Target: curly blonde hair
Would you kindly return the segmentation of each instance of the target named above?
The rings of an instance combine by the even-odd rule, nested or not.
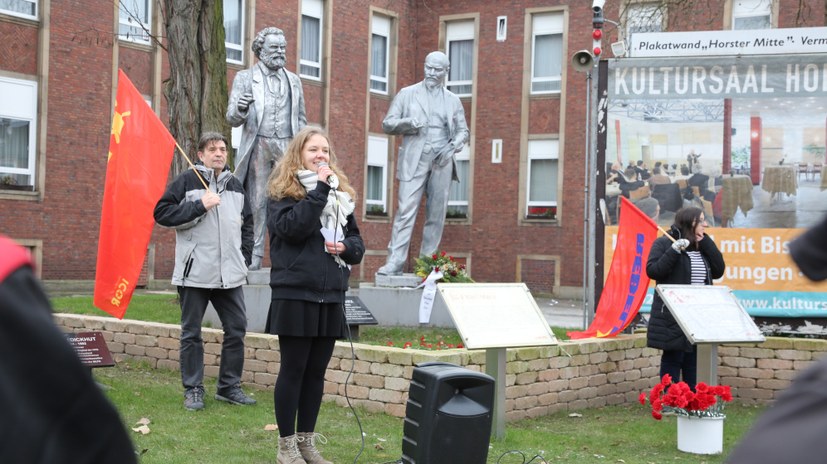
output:
[[[348,193],[356,201],[356,194],[347,177],[337,166],[337,159],[329,136],[322,128],[315,126],[305,126],[292,140],[282,158],[269,176],[267,188],[268,196],[277,200],[288,198],[300,200],[306,196],[306,190],[299,181],[297,173],[304,169],[302,152],[307,142],[315,135],[320,135],[325,138],[330,146],[329,158],[330,156],[329,166],[339,179],[339,190]]]

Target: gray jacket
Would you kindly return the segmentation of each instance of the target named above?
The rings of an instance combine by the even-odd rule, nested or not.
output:
[[[213,171],[199,164],[195,167],[209,185],[210,190],[220,195],[221,203],[207,212],[200,199],[206,190],[194,171],[188,170],[177,177],[169,186],[155,207],[154,216],[158,225],[176,229],[176,241],[175,264],[171,284],[179,286],[206,288],[234,288],[245,284],[253,246],[253,220],[250,206],[241,184],[227,168],[216,178]]]

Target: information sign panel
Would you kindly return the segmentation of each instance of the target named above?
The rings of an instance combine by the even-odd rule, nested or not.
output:
[[[557,341],[546,320],[525,284],[521,283],[440,283],[437,287],[467,349],[474,349],[554,345]]]
[[[691,343],[718,343],[761,342],[765,340],[758,327],[727,286],[685,285],[657,285],[656,290],[683,330]]]
[[[69,342],[75,350],[83,365],[87,367],[107,367],[114,366],[115,364],[101,332],[82,332],[75,334],[67,334],[67,338]]]
[[[360,299],[356,296],[346,296],[344,305],[345,309],[345,314],[348,325],[376,325],[379,323],[376,319]]]

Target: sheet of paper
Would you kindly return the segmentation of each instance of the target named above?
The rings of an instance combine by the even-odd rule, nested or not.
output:
[[[319,228],[323,236],[325,241],[332,242],[338,242],[344,240],[344,232],[341,226],[336,229],[329,228],[325,227]]]

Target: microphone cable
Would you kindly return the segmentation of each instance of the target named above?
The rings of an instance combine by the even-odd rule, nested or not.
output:
[[[343,320],[351,353],[351,364],[345,380],[344,391],[345,400],[355,419],[359,430],[360,442],[360,446],[358,451],[353,460],[354,464],[358,462],[359,457],[363,454],[366,445],[364,432],[361,421],[348,395],[348,386],[354,374],[356,355],[351,330],[347,320],[345,308],[346,292],[342,289],[341,316]],[[331,188],[334,192],[334,197],[335,209],[334,214],[335,218],[334,225],[334,244],[338,242],[337,235],[340,229],[339,224],[339,198],[335,193],[338,188],[338,181],[336,188]],[[339,265],[340,280],[344,282],[344,277],[343,266]],[[335,257],[341,259],[337,248],[336,248]]]

